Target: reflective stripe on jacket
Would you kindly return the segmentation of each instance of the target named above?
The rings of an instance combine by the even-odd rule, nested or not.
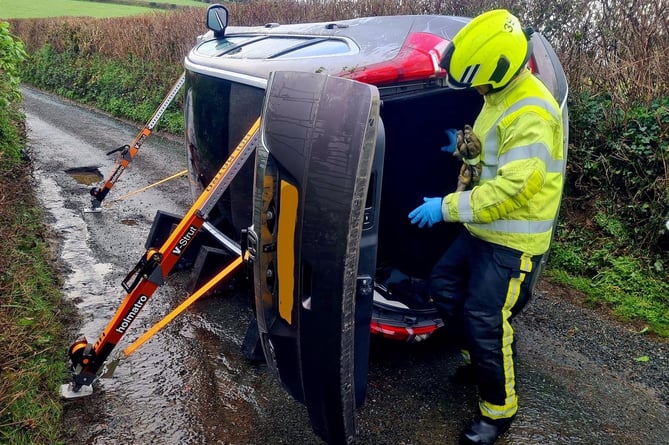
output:
[[[509,247],[531,255],[543,254],[549,247],[555,218],[558,212],[563,183],[564,160],[563,155],[563,128],[560,108],[551,94],[538,78],[525,69],[501,91],[484,95],[484,106],[473,127],[482,144],[481,161],[483,165],[480,182],[472,189],[447,195],[442,202],[442,212],[445,221],[461,221],[473,235],[483,240]]]

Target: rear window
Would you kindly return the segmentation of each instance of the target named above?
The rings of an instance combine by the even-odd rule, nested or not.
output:
[[[350,54],[357,52],[357,48],[349,41],[345,39],[339,39],[316,37],[272,36],[230,36],[223,39],[204,42],[196,49],[199,54],[212,57],[220,57],[244,59],[276,59],[312,57]]]

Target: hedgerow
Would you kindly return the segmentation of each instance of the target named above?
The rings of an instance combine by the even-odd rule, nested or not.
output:
[[[22,115],[19,108],[21,100],[19,66],[26,56],[23,43],[12,36],[9,30],[9,23],[0,21],[0,163],[13,162],[19,158],[20,150],[20,132]]]

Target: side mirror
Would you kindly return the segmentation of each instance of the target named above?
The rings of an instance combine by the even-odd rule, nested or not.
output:
[[[228,11],[223,5],[219,4],[214,4],[209,6],[207,10],[207,17],[206,24],[207,28],[213,31],[216,37],[221,37],[225,34],[225,30],[228,24]]]

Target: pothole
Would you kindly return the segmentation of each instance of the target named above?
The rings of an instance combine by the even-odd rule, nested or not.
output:
[[[103,179],[103,176],[97,167],[93,166],[85,166],[83,167],[77,167],[65,170],[65,173],[69,175],[75,179],[78,183],[86,185],[90,185],[95,184],[99,182]]]

